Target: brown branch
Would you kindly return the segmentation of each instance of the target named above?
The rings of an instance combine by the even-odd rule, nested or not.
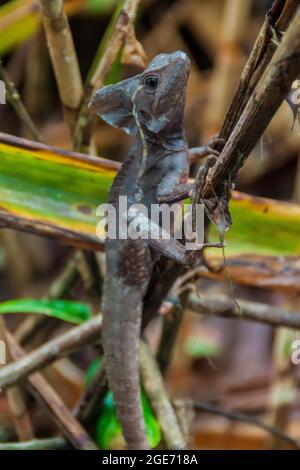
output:
[[[140,0],[125,0],[121,9],[116,18],[113,17],[101,42],[96,53],[94,61],[88,74],[84,89],[83,98],[78,115],[74,136],[74,146],[76,150],[88,151],[93,124],[94,117],[90,112],[88,105],[92,95],[97,89],[102,87],[107,76],[120,51],[123,46],[130,31],[130,27],[133,23],[135,19],[137,10]],[[118,5],[117,11],[120,9]]]
[[[261,303],[241,300],[237,298],[237,303],[239,304],[242,314],[238,313],[236,305],[231,297],[228,297],[224,295],[201,294],[198,296],[192,293],[189,297],[188,304],[189,308],[198,313],[205,315],[212,315],[221,316],[227,318],[235,318],[241,320],[246,320],[255,321],[268,324],[275,326],[285,326],[289,328],[300,329],[300,313],[296,312],[290,312],[276,307]]]
[[[65,333],[39,347],[35,350],[27,354],[19,360],[0,369],[0,389],[4,390],[19,382],[23,381],[31,374],[44,368],[58,359],[68,355],[77,350],[89,344],[94,344],[99,341],[102,324],[102,315],[97,316],[81,325],[73,328]]]
[[[162,375],[165,375],[171,360],[179,329],[182,322],[184,311],[183,307],[181,302],[175,305],[171,313],[164,317],[163,322],[163,326],[158,347],[156,356],[160,371],[161,371]]]
[[[39,372],[35,372],[26,380],[26,386],[30,392],[36,399],[46,410],[62,432],[73,445],[75,448],[83,450],[96,450],[97,448],[85,430],[66,407],[61,399],[53,389]],[[26,353],[16,341],[11,334],[8,334],[9,345],[14,359],[17,360],[26,357]]]
[[[79,66],[67,16],[64,10],[63,0],[40,0],[42,19],[47,39],[50,54],[60,95],[64,110],[65,120],[69,128],[71,135],[73,135],[78,109],[82,100],[83,86]]]
[[[195,197],[195,202],[203,201],[206,205],[211,218],[217,223],[221,222],[228,226],[230,221],[223,219],[224,210],[226,210],[227,199],[225,195],[226,183],[230,186],[235,180],[236,174],[241,167],[259,139],[290,89],[292,83],[300,72],[300,12],[299,8],[290,25],[257,87],[253,96],[249,101],[220,155],[213,167],[209,169],[208,173],[203,185],[199,184],[201,191]],[[226,202],[220,206],[222,199]]]
[[[181,449],[185,448],[185,443],[177,419],[176,415],[166,391],[162,377],[157,364],[150,352],[145,342],[141,341],[140,346],[140,364],[141,374],[145,390],[150,401],[154,412],[160,424],[164,440],[168,449]]]
[[[259,33],[243,71],[237,88],[226,115],[220,131],[220,136],[226,139],[228,139],[236,124],[247,102],[254,90],[265,69],[277,48],[279,43],[274,40],[273,34],[277,31],[281,34],[286,28],[299,5],[298,0],[275,0],[272,7],[266,16],[265,20]]]
[[[193,402],[193,404],[195,411],[205,412],[216,415],[225,417],[231,420],[244,422],[260,428],[277,437],[282,440],[286,441],[294,447],[300,450],[300,441],[296,440],[289,436],[278,428],[274,426],[269,425],[261,421],[254,417],[240,413],[231,411],[228,411],[207,403]]]

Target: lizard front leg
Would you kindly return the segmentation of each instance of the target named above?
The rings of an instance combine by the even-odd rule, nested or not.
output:
[[[222,149],[225,143],[224,139],[217,136],[215,136],[209,141],[207,145],[203,146],[196,147],[189,149],[189,158],[190,164],[195,164],[197,163],[204,158],[205,158],[210,155],[212,155],[218,157],[220,153],[219,149]]]
[[[171,174],[166,177],[167,185],[165,181],[161,185],[163,192],[158,187],[157,195],[157,199],[159,203],[173,203],[181,201],[191,196],[194,185],[191,183],[179,183],[175,184],[177,176],[175,167],[174,175]],[[216,136],[212,138],[206,146],[202,146],[189,149],[188,158],[190,164],[198,163],[198,161],[204,158],[209,157],[216,159],[220,154],[219,150],[214,148],[215,147],[221,148],[224,146],[225,140]],[[173,186],[167,193],[165,189],[167,187],[171,188],[170,187],[170,183],[173,179]]]
[[[135,231],[136,236],[146,240],[153,249],[158,252],[182,265],[191,266],[197,263],[199,251],[207,247],[215,247],[219,248],[223,247],[223,243],[203,243],[199,244],[198,250],[187,250],[183,244],[178,240],[170,235],[170,233],[165,230],[150,219],[143,213],[133,206],[128,210],[128,219],[130,223],[131,229]]]

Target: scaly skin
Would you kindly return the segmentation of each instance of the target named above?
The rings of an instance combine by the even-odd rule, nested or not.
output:
[[[110,192],[108,202],[114,205],[119,214],[119,196],[127,196],[129,206],[135,203],[143,203],[149,210],[152,203],[156,204],[180,185],[187,182],[189,167],[188,149],[182,125],[186,87],[189,71],[189,60],[183,52],[176,52],[172,54],[162,54],[154,58],[144,73],[114,85],[103,88],[94,95],[90,106],[105,120],[112,125],[123,128],[127,132],[135,135],[135,144],[116,177]],[[153,267],[159,256],[160,247],[151,248],[147,240],[122,240],[118,236],[116,240],[107,239],[106,244],[107,268],[102,305],[104,319],[103,330],[103,344],[108,381],[115,400],[117,413],[128,449],[148,449],[150,445],[147,441],[140,397],[139,362],[139,343],[143,300],[150,280]],[[187,262],[179,242],[177,247],[170,247],[170,254],[164,244],[161,251],[183,263]],[[149,76],[158,80],[157,86],[152,88],[153,83],[146,82]]]

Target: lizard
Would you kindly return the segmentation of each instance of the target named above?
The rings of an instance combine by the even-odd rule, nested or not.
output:
[[[217,151],[208,146],[196,148],[190,154],[183,126],[183,121],[186,90],[190,67],[189,57],[183,52],[177,51],[172,53],[157,55],[143,72],[116,84],[103,87],[94,94],[89,105],[91,110],[112,126],[120,128],[134,137],[134,144],[115,178],[109,193],[108,202],[114,206],[119,217],[119,196],[127,196],[128,207],[141,203],[148,208],[153,204],[183,200],[190,193],[191,185],[187,184],[190,162]],[[194,253],[186,252],[184,245],[174,239],[167,240],[121,239],[120,234],[114,239],[107,237],[105,244],[107,270],[104,283],[101,310],[103,314],[103,327],[102,340],[107,378],[115,400],[117,414],[128,449],[150,449],[146,436],[140,397],[139,358],[139,345],[143,300],[149,284],[153,267],[160,253],[186,266],[194,262]]]

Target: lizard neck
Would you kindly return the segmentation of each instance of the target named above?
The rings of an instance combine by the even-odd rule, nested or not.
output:
[[[148,154],[154,154],[162,156],[171,152],[179,152],[186,148],[187,142],[185,132],[183,128],[178,130],[178,131],[167,134],[155,134],[148,131],[143,128],[139,134],[138,139],[139,137],[140,141],[145,153],[145,147]]]

